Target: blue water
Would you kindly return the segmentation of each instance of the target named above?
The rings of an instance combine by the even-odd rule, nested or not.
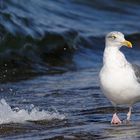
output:
[[[140,105],[138,104],[133,108],[132,121],[130,125],[122,125],[117,127],[109,125],[114,109],[110,102],[105,98],[100,89],[99,84],[98,74],[102,65],[102,58],[104,47],[104,40],[105,36],[108,32],[116,30],[124,33],[127,39],[131,41],[133,45],[133,49],[121,48],[129,61],[140,65],[140,27],[139,23],[140,11],[140,2],[137,0],[132,1],[128,0],[123,1],[119,0],[58,0],[0,0],[0,100],[0,139],[24,139],[28,140],[35,139],[88,139],[113,139],[140,139],[139,131],[140,127],[140,113],[139,109]],[[117,108],[121,119],[125,119],[128,108],[126,107]]]

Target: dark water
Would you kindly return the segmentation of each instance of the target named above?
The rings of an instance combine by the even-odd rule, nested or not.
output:
[[[123,32],[126,36],[133,44],[133,49],[129,49],[123,48],[122,50],[130,61],[140,65],[140,26],[139,22],[140,16],[140,2],[137,0],[132,1],[128,0],[123,1],[119,0],[31,0],[0,0],[0,87],[0,139],[66,139],[70,140],[73,139],[77,140],[82,139],[110,139],[114,140],[119,139],[139,139],[140,135],[139,131],[140,127],[140,114],[139,105],[134,106],[131,125],[111,126],[110,122],[113,111],[113,107],[103,95],[99,87],[98,74],[102,64],[102,57],[104,46],[104,37],[106,33],[115,30]],[[127,111],[126,107],[118,108],[121,118],[125,119]]]

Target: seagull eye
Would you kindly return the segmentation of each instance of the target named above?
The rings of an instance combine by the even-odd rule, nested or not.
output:
[[[113,34],[112,39],[116,39],[116,35],[115,37]]]
[[[116,36],[112,35],[113,36],[109,36],[109,38],[114,39],[116,39]]]

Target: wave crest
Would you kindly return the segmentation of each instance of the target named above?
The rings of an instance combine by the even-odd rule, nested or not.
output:
[[[4,100],[6,99],[1,99],[0,102],[0,124],[11,123],[22,123],[26,121],[30,121],[45,120],[49,120],[49,121],[53,119],[58,119],[62,120],[65,119],[65,116],[56,111],[51,112],[43,110],[39,110],[35,107],[34,107],[29,111],[30,110],[20,109],[18,108],[12,109],[9,104]]]

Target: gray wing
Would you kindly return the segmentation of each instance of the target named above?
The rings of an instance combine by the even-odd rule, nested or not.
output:
[[[131,64],[136,76],[138,83],[140,83],[140,66],[139,66],[135,64]]]

